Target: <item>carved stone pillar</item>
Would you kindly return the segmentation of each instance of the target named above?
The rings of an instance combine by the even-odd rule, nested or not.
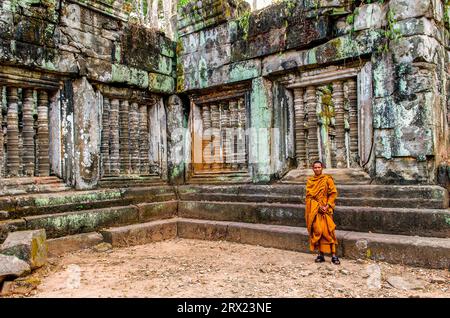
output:
[[[15,177],[19,175],[19,165],[20,161],[19,157],[18,140],[19,129],[18,128],[18,89],[14,87],[8,87],[7,92],[8,103],[7,120],[7,176]]]
[[[239,169],[245,169],[247,165],[246,164],[247,155],[246,144],[246,135],[245,137],[246,129],[246,112],[245,101],[243,97],[238,100],[238,117],[239,121],[238,126],[238,137],[237,158],[239,166]]]
[[[23,89],[23,96],[24,99],[23,104],[23,128],[22,132],[23,140],[23,160],[24,174],[27,176],[33,176],[35,169],[35,151],[34,136],[35,132],[34,130],[33,107],[33,89]]]
[[[127,100],[122,100],[120,103],[119,115],[120,133],[119,140],[120,138],[120,170],[121,174],[129,174],[130,172],[129,134],[129,104]]]
[[[336,144],[336,168],[346,168],[347,166],[346,154],[345,135],[344,102],[344,98],[343,81],[334,81],[333,84],[333,100],[335,111],[335,120],[336,138],[335,136]]]
[[[211,106],[211,114],[212,136],[213,158],[212,170],[216,170],[221,169],[222,165],[221,155],[221,147],[220,149],[221,144],[220,123],[220,114],[219,107],[216,103]]]
[[[230,127],[231,129],[230,134],[231,142],[230,140],[231,146],[231,156],[229,162],[231,162],[231,168],[235,170],[238,169],[237,156],[236,158],[237,148],[237,131],[239,124],[239,117],[238,110],[237,101],[230,101],[229,103],[230,121]]]
[[[231,168],[231,159],[232,157],[231,144],[230,123],[230,111],[227,103],[221,104],[221,121],[222,143],[222,159],[224,163],[224,167],[228,169]]]
[[[102,166],[103,176],[108,176],[111,172],[110,161],[110,157],[109,153],[110,149],[109,145],[110,139],[110,118],[109,120],[110,114],[110,102],[109,98],[104,97],[103,100],[102,126],[101,142],[101,146]]]
[[[140,155],[139,150],[139,130],[138,126],[139,122],[138,105],[136,102],[132,102],[130,106],[129,122],[130,134],[130,145],[131,167],[131,172],[134,174],[139,174],[139,159]]]
[[[359,165],[358,137],[358,123],[357,100],[357,92],[356,83],[355,79],[351,79],[347,81],[348,91],[349,118],[349,126],[350,143],[349,147],[350,153],[350,163],[351,167],[358,167]]]
[[[49,171],[50,167],[49,162],[49,140],[48,117],[49,101],[47,91],[39,91],[38,98],[38,166],[39,176],[49,176]]]
[[[146,105],[140,105],[139,108],[139,147],[140,169],[140,175],[148,175],[150,170],[149,167],[149,139],[148,116],[148,110]]]
[[[111,175],[116,176],[120,175],[120,155],[119,124],[119,104],[120,104],[118,99],[112,99],[110,104],[111,108],[110,113],[110,169]]]
[[[3,171],[4,163],[4,146],[3,127],[3,88],[0,84],[0,177],[3,177],[4,175]]]
[[[201,107],[202,112],[203,134],[202,141],[202,145],[203,163],[204,161],[203,169],[207,170],[211,168],[211,146],[212,148],[211,139],[211,116],[210,109],[209,105],[204,105],[206,106]]]
[[[307,168],[306,138],[305,129],[305,117],[304,92],[304,88],[298,88],[294,90],[294,98],[295,120],[295,139],[296,159],[298,168],[302,169]]]
[[[318,137],[317,126],[318,128],[318,120],[316,106],[317,108],[316,89],[314,86],[308,86],[306,90],[306,99],[308,115],[308,156],[309,166],[311,166],[314,161],[319,160]]]

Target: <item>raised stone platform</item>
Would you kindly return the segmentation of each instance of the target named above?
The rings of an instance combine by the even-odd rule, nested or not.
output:
[[[177,237],[191,239],[214,240],[224,240],[238,243],[255,245],[304,252],[309,252],[307,230],[302,227],[297,227],[273,225],[253,224],[238,222],[226,222],[176,218],[168,220],[152,222],[118,228],[106,229],[102,233],[106,241],[115,246],[127,246],[144,244]],[[343,231],[337,231],[338,244],[338,255],[351,259],[365,258],[392,263],[443,269],[450,268],[450,239],[423,238],[417,237]]]

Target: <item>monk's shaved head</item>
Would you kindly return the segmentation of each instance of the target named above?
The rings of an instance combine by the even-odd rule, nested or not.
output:
[[[324,165],[321,161],[318,160],[314,161],[314,162],[312,166],[314,167],[314,165],[319,164],[323,167],[324,167]]]
[[[317,160],[317,161],[314,162],[312,168],[314,172],[314,173],[316,176],[320,176],[322,173],[322,169],[323,171],[324,166],[322,162]]]

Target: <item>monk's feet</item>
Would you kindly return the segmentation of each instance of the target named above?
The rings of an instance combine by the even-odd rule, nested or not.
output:
[[[316,264],[317,263],[325,262],[325,259],[323,255],[318,255],[316,259],[315,260]]]
[[[338,257],[337,256],[333,256],[331,259],[331,262],[336,265],[340,265],[340,261]]]

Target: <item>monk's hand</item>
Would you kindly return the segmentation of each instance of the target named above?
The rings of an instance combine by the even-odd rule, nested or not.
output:
[[[323,214],[323,213],[327,213],[326,212],[325,206],[320,206],[320,211],[319,212]]]

